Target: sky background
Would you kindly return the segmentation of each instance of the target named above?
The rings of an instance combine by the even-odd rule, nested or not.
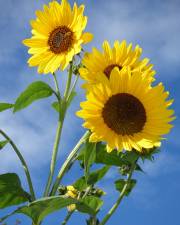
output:
[[[155,163],[147,162],[142,166],[146,174],[136,174],[138,182],[130,197],[125,199],[122,204],[107,225],[180,225],[179,215],[180,205],[180,138],[180,125],[179,121],[180,111],[179,99],[180,95],[180,49],[179,45],[180,35],[180,0],[170,0],[113,0],[109,1],[105,0],[77,0],[78,4],[85,3],[86,7],[85,13],[89,18],[87,29],[95,35],[94,41],[85,48],[90,51],[92,46],[100,48],[103,41],[107,39],[112,43],[117,39],[121,41],[125,39],[134,45],[139,44],[143,49],[143,57],[149,57],[157,73],[156,77],[158,82],[163,82],[175,100],[173,105],[177,118],[174,122],[175,126],[162,145],[162,152],[155,157]],[[38,75],[35,68],[29,68],[26,62],[28,58],[27,49],[20,42],[30,36],[30,29],[29,20],[35,17],[35,10],[42,9],[42,5],[49,2],[45,0],[0,0],[0,102],[13,102],[22,90],[33,81],[44,80],[53,86],[52,77],[47,75]],[[0,114],[0,126],[14,140],[26,159],[30,169],[37,196],[41,196],[47,177],[57,122],[57,115],[50,105],[55,99],[51,98],[39,101],[21,112],[14,114],[9,110]],[[65,122],[57,167],[57,172],[72,148],[85,131],[81,128],[82,120],[76,117],[75,113],[79,108],[79,103],[85,97],[79,86],[77,89],[78,95],[70,109]],[[28,191],[23,169],[12,149],[8,145],[0,154],[0,173],[15,172],[21,177],[23,187]],[[117,171],[113,168],[107,175],[105,180],[99,184],[108,194],[104,199],[105,203],[100,218],[107,212],[118,196],[112,185],[117,176]],[[66,209],[49,216],[44,220],[43,225],[56,225],[60,223],[66,214]],[[70,174],[66,175],[63,184],[71,184],[77,178],[83,174],[77,163]],[[84,225],[87,215],[75,213],[68,225]],[[30,219],[19,214],[7,220],[7,225],[15,225],[16,218],[21,220],[23,225],[31,225]],[[64,85],[66,76],[58,72],[58,78],[62,90]],[[14,207],[0,211],[0,217],[12,211]]]

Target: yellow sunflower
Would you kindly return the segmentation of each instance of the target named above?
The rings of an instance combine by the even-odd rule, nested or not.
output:
[[[36,20],[31,20],[32,32],[33,36],[29,39],[24,40],[23,43],[30,48],[28,52],[33,55],[28,61],[29,66],[38,66],[38,72],[46,74],[55,72],[56,70],[60,68],[64,70],[72,59],[74,55],[78,54],[81,50],[81,44],[85,44],[92,40],[93,36],[89,33],[83,33],[87,23],[87,17],[83,15],[84,7],[82,4],[79,8],[75,2],[72,10],[71,7],[67,0],[62,0],[61,4],[56,1],[49,2],[49,5],[44,5],[44,11],[36,11]]]
[[[103,46],[102,44],[103,50],[103,52],[101,52],[95,48],[93,48],[91,53],[86,53],[82,61],[83,67],[79,69],[80,74],[83,79],[87,81],[88,82],[82,86],[86,88],[90,87],[92,86],[88,84],[93,84],[99,82],[99,73],[103,73],[105,76],[104,80],[105,79],[109,79],[111,71],[112,71],[114,67],[116,67],[120,70],[125,67],[129,66],[132,71],[133,72],[141,70],[141,71],[146,72],[142,74],[148,77],[150,81],[154,80],[153,75],[154,77],[155,71],[151,68],[153,68],[153,64],[148,64],[149,60],[148,58],[143,58],[145,59],[140,60],[140,55],[141,57],[142,49],[137,45],[134,50],[133,48],[132,50],[132,43],[128,45],[127,44],[125,40],[120,43],[120,42],[115,40],[114,45],[112,49],[108,41],[104,41]]]
[[[92,133],[90,137],[90,142],[96,142],[103,141],[107,142],[107,151],[112,151],[114,148],[120,151],[124,149],[131,151],[133,148],[140,152],[144,149],[148,149],[159,145],[163,135],[167,134],[173,126],[169,123],[176,117],[173,116],[174,111],[167,108],[172,104],[173,100],[167,100],[169,93],[164,91],[164,87],[161,83],[154,87],[150,86],[147,77],[143,76],[143,72],[134,72],[133,77],[131,70],[125,68],[120,71],[117,67],[112,70],[108,83],[103,81],[100,83],[93,85],[90,92],[88,92],[86,101],[81,103],[82,110],[76,113],[77,115],[85,120],[84,127],[91,130]]]

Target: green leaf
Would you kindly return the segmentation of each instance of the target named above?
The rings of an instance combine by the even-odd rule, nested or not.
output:
[[[95,215],[99,210],[103,204],[103,201],[97,197],[93,196],[87,196],[81,200],[81,204],[77,204],[76,207],[77,210],[81,212],[86,213],[93,215]]]
[[[30,195],[22,189],[20,180],[18,176],[14,173],[8,173],[6,174],[0,175],[0,209],[14,205],[18,205],[25,202],[29,201],[30,197]]]
[[[59,210],[72,204],[75,204],[79,211],[90,214],[90,215],[94,215],[98,209],[102,204],[101,201],[97,200],[97,198],[93,197],[82,200],[78,200],[70,198],[66,196],[55,196],[51,197],[43,198],[33,202],[26,206],[21,207],[10,214],[0,219],[0,222],[2,222],[12,215],[18,213],[24,214],[31,218],[35,224],[39,224],[46,216],[54,212]]]
[[[52,106],[58,113],[60,111],[59,102],[53,102],[52,105]]]
[[[37,101],[37,100],[51,96],[53,93],[53,91],[51,87],[47,84],[41,81],[37,81],[29,85],[25,91],[21,93],[19,97],[17,99],[14,106],[14,112],[20,111],[21,110],[28,106],[35,101]]]
[[[85,190],[88,186],[84,176],[80,178],[76,181],[75,182],[73,185],[73,187],[79,191],[81,191]]]
[[[85,175],[86,180],[88,179],[90,166],[93,164],[96,158],[96,144],[92,143],[86,142],[85,147],[84,161]]]
[[[0,141],[0,150],[4,148],[5,146],[9,141],[7,140],[3,141]]]
[[[130,151],[128,152],[129,151],[125,152],[126,153],[122,154],[122,160],[128,163],[133,164],[137,161],[139,157],[139,153],[138,153],[135,151]]]
[[[71,198],[56,196],[51,197],[43,198],[33,202],[26,206],[21,207],[13,212],[11,215],[14,214],[19,213],[24,214],[31,218],[35,224],[39,224],[45,217],[51,213],[56,211],[62,208],[66,207],[71,204],[74,204],[78,201],[76,200]],[[0,222],[4,221],[10,215],[7,215],[0,220]]]
[[[122,192],[123,189],[126,183],[126,180],[122,179],[118,179],[120,180],[115,181],[116,190]],[[125,195],[128,196],[132,190],[135,186],[136,184],[136,180],[132,179],[131,179],[127,188]]]
[[[14,105],[13,104],[5,103],[0,103],[0,112],[4,111],[13,107]]]
[[[87,182],[89,185],[93,185],[103,178],[109,170],[110,168],[110,166],[104,166],[104,167],[100,169],[95,171],[90,174]]]
[[[156,147],[149,149],[143,149],[143,151],[140,155],[141,160],[142,158],[143,163],[146,159],[152,162],[153,160],[154,162],[154,154],[156,154],[160,152],[160,148]]]
[[[121,166],[125,163],[124,162],[121,157],[122,155],[123,154],[116,152],[118,151],[113,151],[110,153],[108,153],[106,149],[106,145],[102,144],[103,143],[98,143],[96,147],[96,158],[95,162],[99,164],[104,164],[112,166]]]
[[[68,108],[71,104],[73,100],[77,94],[75,91],[72,91],[67,101],[67,106]]]
[[[141,168],[139,164],[136,164],[135,170],[140,172],[144,173],[143,169]]]
[[[86,181],[85,176],[82,177],[77,180],[73,185],[74,188],[80,191],[82,191],[86,189],[89,185],[92,185],[96,183],[103,178],[110,168],[109,166],[104,166],[104,167],[95,171],[94,170],[91,174],[90,172],[87,182]]]

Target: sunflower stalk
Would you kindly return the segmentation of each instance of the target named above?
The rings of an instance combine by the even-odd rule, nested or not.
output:
[[[51,161],[50,170],[48,179],[43,197],[48,196],[52,182],[54,174],[57,158],[58,151],[61,137],[63,125],[66,114],[67,108],[67,104],[66,104],[69,91],[71,85],[72,75],[72,69],[73,63],[71,63],[68,75],[68,78],[65,92],[64,97],[62,100],[61,98],[59,86],[55,73],[53,73],[54,80],[56,89],[56,93],[58,97],[59,109],[59,116],[58,123],[54,145],[53,150]]]

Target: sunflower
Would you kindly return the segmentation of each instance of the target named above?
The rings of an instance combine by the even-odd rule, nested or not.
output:
[[[158,84],[157,86],[151,87],[146,76],[143,76],[143,72],[134,72],[133,77],[131,69],[124,68],[120,71],[116,66],[111,72],[108,83],[103,81],[100,83],[92,85],[91,91],[87,93],[87,100],[81,103],[81,110],[76,114],[85,120],[84,127],[91,130],[92,133],[90,137],[90,142],[97,142],[102,141],[107,142],[107,151],[109,152],[116,148],[119,151],[126,150],[130,151],[134,149],[140,152],[144,149],[148,149],[159,145],[163,135],[167,134],[173,126],[169,123],[174,119],[174,111],[167,108],[172,104],[173,100],[167,100],[169,93],[164,91],[162,83]]]
[[[101,52],[95,48],[93,48],[91,53],[86,53],[82,61],[83,67],[79,69],[79,72],[81,76],[87,83],[86,83],[82,86],[86,88],[90,88],[92,83],[93,84],[99,82],[99,78],[100,78],[98,75],[103,73],[105,76],[105,80],[109,79],[112,70],[116,67],[120,70],[125,67],[129,66],[132,71],[133,72],[138,71],[140,70],[144,72],[143,75],[147,76],[151,83],[154,79],[153,77],[155,73],[155,71],[151,68],[153,68],[153,64],[148,64],[149,60],[148,58],[143,58],[145,59],[140,60],[140,57],[142,52],[142,48],[141,48],[137,45],[134,50],[133,48],[132,50],[132,43],[128,45],[127,44],[125,40],[120,43],[120,42],[115,40],[114,45],[112,49],[108,41],[104,41],[103,46],[102,44],[103,50],[103,52]]]
[[[38,66],[38,72],[46,74],[55,72],[56,70],[60,68],[64,70],[72,59],[74,55],[78,54],[81,50],[81,44],[85,44],[92,40],[93,36],[89,33],[83,33],[87,23],[87,17],[83,15],[84,7],[82,4],[79,8],[75,2],[72,10],[71,7],[67,0],[62,0],[61,4],[55,1],[50,2],[49,5],[44,5],[44,11],[36,11],[36,20],[31,20],[32,32],[33,36],[29,39],[24,40],[23,43],[30,48],[28,52],[33,55],[28,61],[29,66]]]

